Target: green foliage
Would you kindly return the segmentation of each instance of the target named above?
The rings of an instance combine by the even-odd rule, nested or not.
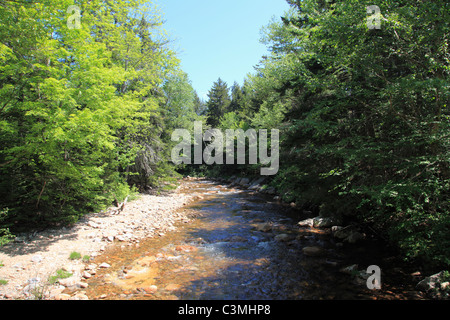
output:
[[[220,120],[228,110],[231,102],[229,94],[229,89],[227,85],[223,80],[219,78],[213,85],[213,86],[208,94],[207,111],[207,124],[213,128],[217,128],[220,122]]]
[[[48,282],[49,284],[53,284],[57,282],[58,279],[63,279],[71,277],[73,274],[67,271],[61,270],[63,269],[59,269],[56,271],[56,275],[50,276],[49,277]]]
[[[0,247],[10,242],[14,237],[11,233],[9,229],[10,228],[1,228],[0,226]],[[8,211],[8,208],[5,209],[1,210],[0,211],[0,223],[4,220],[7,215]],[[0,260],[0,266],[3,266],[1,262]]]
[[[76,251],[72,252],[71,253],[69,257],[70,260],[77,260],[82,258],[81,254],[78,252],[74,252]]]
[[[135,190],[147,188],[160,163],[168,162],[163,138],[176,122],[176,115],[171,115],[168,127],[165,122],[165,101],[175,97],[162,95],[165,79],[178,68],[179,61],[167,46],[168,41],[162,29],[162,19],[155,7],[141,0],[107,2],[96,0],[77,4],[82,12],[81,29],[69,29],[67,9],[74,1],[43,0],[38,2],[15,2],[0,4],[0,207],[10,208],[0,231],[5,234],[8,228],[14,232],[41,225],[73,223],[86,213],[103,209],[116,201],[121,201]]]
[[[261,43],[266,44],[271,54],[263,58],[253,75],[249,75],[242,88],[233,86],[231,103],[217,103],[219,94],[219,83],[215,83],[210,93],[208,123],[223,129],[248,128],[277,129],[281,131],[280,171],[271,182],[285,201],[294,201],[299,205],[317,207],[325,215],[334,214],[353,217],[371,225],[398,247],[407,258],[421,261],[429,265],[450,265],[450,165],[449,60],[448,42],[450,10],[448,1],[327,1],[306,0],[302,1],[289,1],[291,8],[280,21],[273,20],[262,31]],[[232,174],[254,175],[253,166],[234,166],[207,167],[205,174],[223,175]],[[369,29],[367,8],[371,5],[379,5],[381,29]]]
[[[367,16],[366,7],[374,3],[354,0],[342,2],[305,1],[292,3],[292,9],[279,23],[273,22],[264,31],[263,40],[272,51],[272,55],[264,60],[257,76],[252,79],[256,90],[263,100],[259,112],[254,117],[254,124],[272,126],[279,122],[284,131],[282,144],[281,169],[273,184],[282,190],[290,190],[298,200],[304,203],[326,204],[327,210],[339,214],[352,215],[375,226],[403,250],[406,256],[448,266],[450,249],[449,190],[450,129],[448,104],[449,98],[448,82],[449,56],[446,36],[449,30],[447,2],[390,1],[378,3],[382,13],[381,30],[369,30],[366,24]]]

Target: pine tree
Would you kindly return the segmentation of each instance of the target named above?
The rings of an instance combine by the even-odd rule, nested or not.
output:
[[[237,112],[244,108],[244,93],[242,89],[239,84],[236,81],[231,88],[231,102],[228,111],[233,112]]]
[[[197,92],[195,90],[194,93],[194,109],[197,115],[200,116],[205,116],[207,112],[207,107],[205,102],[199,97]]]
[[[228,110],[231,102],[229,94],[229,89],[226,83],[219,78],[213,85],[212,89],[209,91],[208,96],[209,99],[207,103],[207,123],[213,127],[217,127],[219,124],[221,119]]]

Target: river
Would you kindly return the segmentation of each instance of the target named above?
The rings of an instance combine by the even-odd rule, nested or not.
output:
[[[124,246],[118,243],[93,261],[98,264],[107,261],[112,267],[101,271],[88,281],[89,285],[85,292],[91,299],[144,300],[266,300],[343,299],[347,300],[364,299],[417,299],[421,297],[414,289],[407,272],[393,253],[377,240],[366,240],[358,244],[341,244],[332,237],[327,229],[301,228],[296,224],[305,217],[304,212],[278,203],[270,197],[244,189],[234,188],[212,181],[183,181],[183,191],[200,195],[198,200],[181,210],[188,210],[191,217],[189,222],[179,222],[176,230],[159,237],[141,241],[138,246]],[[370,265],[379,265],[382,271],[382,290],[368,290],[365,278],[354,272],[346,273],[341,270],[357,263],[360,275]],[[321,247],[321,254],[317,256],[305,255],[304,247]]]

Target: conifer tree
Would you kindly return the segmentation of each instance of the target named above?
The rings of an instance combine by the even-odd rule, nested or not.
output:
[[[207,110],[207,123],[213,127],[217,127],[219,124],[221,119],[228,110],[231,102],[229,94],[229,89],[227,85],[223,80],[219,78],[213,85],[211,89],[208,94]]]

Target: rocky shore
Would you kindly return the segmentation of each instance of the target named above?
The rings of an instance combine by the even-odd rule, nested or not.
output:
[[[48,230],[19,236],[12,242],[0,248],[0,300],[15,299],[50,299],[54,300],[79,299],[88,299],[82,294],[72,296],[62,293],[67,287],[77,287],[81,289],[87,285],[83,280],[90,276],[88,274],[95,273],[95,268],[107,268],[107,265],[95,266],[89,264],[88,260],[101,254],[108,246],[118,242],[124,245],[138,245],[140,240],[153,237],[163,236],[165,232],[175,229],[175,222],[182,220],[190,220],[182,210],[178,210],[194,199],[195,195],[183,192],[183,181],[178,188],[166,195],[155,195],[141,194],[138,199],[127,203],[121,208],[111,208],[105,212],[87,214],[72,227],[53,230]]]

